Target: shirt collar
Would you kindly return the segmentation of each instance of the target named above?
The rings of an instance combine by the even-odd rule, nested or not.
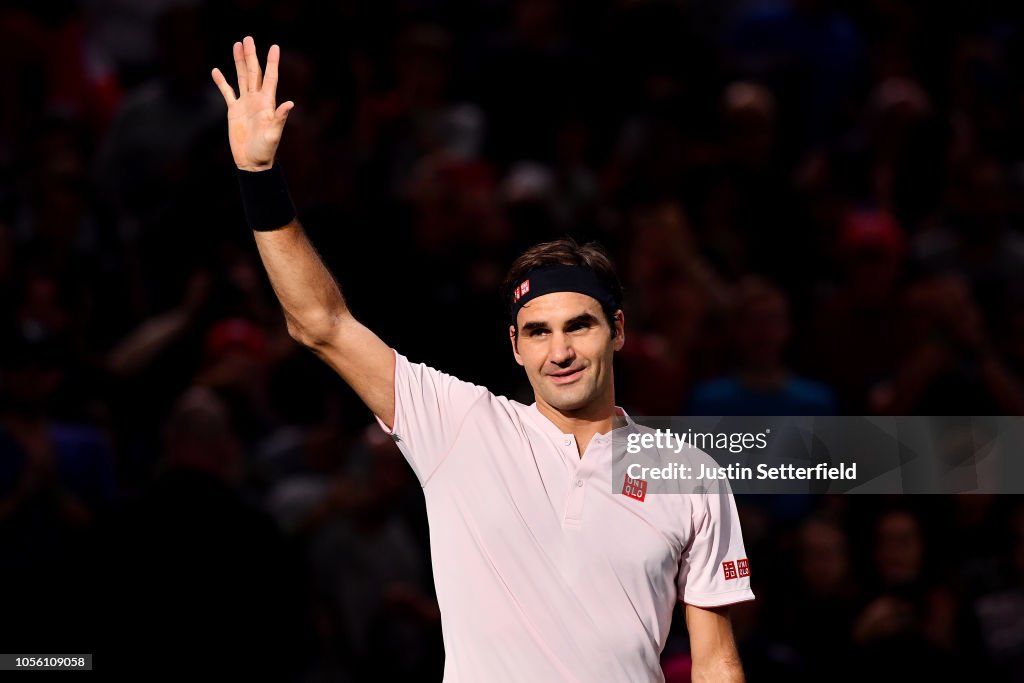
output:
[[[537,403],[533,402],[528,408],[535,420],[543,430],[557,437],[569,437],[573,434],[562,433],[558,427],[537,408]],[[624,409],[615,405],[615,411],[616,415],[625,419],[626,423],[618,427],[613,428],[610,433],[599,433],[595,436],[599,436],[607,438],[617,432],[624,433],[629,433],[637,428],[636,424]]]

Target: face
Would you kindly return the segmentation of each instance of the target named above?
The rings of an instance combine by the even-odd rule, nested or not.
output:
[[[846,539],[841,530],[826,523],[812,521],[805,525],[801,532],[801,560],[800,569],[803,580],[813,593],[826,594],[838,590],[846,581],[849,568],[849,560]]]
[[[762,367],[779,363],[789,337],[789,320],[786,302],[781,296],[767,296],[745,306],[739,321],[737,332],[737,342],[743,362],[751,366]]]
[[[563,413],[579,412],[603,401],[613,402],[613,353],[622,348],[624,341],[624,319],[621,310],[616,313],[616,335],[612,338],[612,331],[599,303],[591,297],[576,292],[557,292],[538,297],[521,308],[517,317],[519,332],[517,340],[514,327],[510,326],[510,337],[516,361],[525,369],[538,403],[545,403]]]
[[[875,554],[879,573],[885,582],[889,584],[905,583],[917,579],[920,573],[924,551],[923,541],[917,521],[910,515],[900,512],[894,512],[885,516],[879,523],[877,534]]]

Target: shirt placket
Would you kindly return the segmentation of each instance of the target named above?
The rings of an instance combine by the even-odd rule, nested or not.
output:
[[[579,457],[575,439],[570,435],[564,435],[562,448],[571,450],[575,461],[572,465],[571,475],[568,486],[563,526],[572,527],[578,527],[582,522],[586,492],[592,476],[597,465],[599,450],[603,445],[606,437],[600,436],[593,437],[583,457]]]

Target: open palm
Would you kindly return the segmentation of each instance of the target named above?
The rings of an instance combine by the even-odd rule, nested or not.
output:
[[[233,55],[236,67],[239,91],[237,98],[234,91],[218,68],[212,69],[212,77],[227,103],[228,129],[230,146],[235,163],[241,170],[258,171],[271,168],[289,112],[295,105],[289,100],[276,107],[276,93],[280,55],[280,49],[276,44],[270,47],[266,63],[266,75],[262,74],[253,37],[246,36],[242,42],[236,42],[233,46]]]

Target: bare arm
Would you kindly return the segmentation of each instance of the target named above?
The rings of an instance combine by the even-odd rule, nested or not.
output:
[[[385,343],[352,316],[337,284],[296,219],[281,229],[254,233],[257,247],[273,288],[283,308],[290,335],[318,355],[346,381],[374,413],[392,427],[394,416],[394,353]],[[219,69],[214,69],[212,75],[228,106],[229,139],[235,163],[243,171],[260,171],[271,168],[288,114],[294,105],[290,101],[276,106],[276,91],[280,50],[276,45],[271,46],[267,59],[266,78],[262,75],[253,39],[247,36],[242,43],[234,43],[233,52],[239,86],[237,97]]]
[[[284,309],[289,334],[314,352],[346,381],[369,408],[392,428],[395,407],[394,386],[394,352],[375,334],[352,316],[336,283],[296,220],[287,228],[270,232],[255,232],[257,246],[275,292]]]
[[[179,338],[194,324],[200,308],[208,297],[211,284],[209,273],[199,271],[190,276],[182,302],[179,306],[163,314],[148,319],[116,344],[108,356],[107,365],[109,370],[116,375],[123,376],[133,375],[152,365],[162,352]]]
[[[744,674],[734,640],[727,607],[717,608],[702,608],[687,604],[684,609],[690,638],[692,665],[692,680],[696,683],[744,683]]]

